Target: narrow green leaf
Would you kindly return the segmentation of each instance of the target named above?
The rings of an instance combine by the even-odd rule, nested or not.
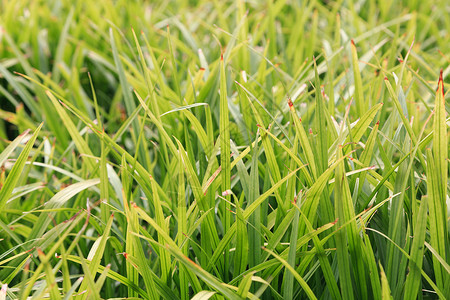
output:
[[[434,195],[432,202],[436,210],[435,211],[436,214],[442,214],[442,217],[435,217],[430,220],[437,222],[436,227],[438,235],[440,240],[439,245],[436,249],[442,257],[447,257],[449,260],[450,243],[448,239],[448,231],[447,224],[448,218],[447,214],[448,210],[447,207],[448,189],[447,185],[448,175],[448,155],[449,151],[448,134],[445,104],[443,75],[443,71],[441,70],[438,84],[438,88],[436,92],[433,127],[433,145],[432,149],[435,162],[435,170],[437,182],[431,185],[434,191]],[[450,291],[450,274],[447,274],[443,279],[446,284],[448,290]]]
[[[293,120],[295,126],[296,132],[298,136],[300,141],[300,145],[305,153],[306,159],[306,163],[308,164],[308,168],[311,170],[312,176],[316,180],[318,177],[316,165],[316,160],[314,155],[310,144],[303,126],[301,118],[298,117],[295,109],[291,99],[288,99],[288,103],[290,110],[291,117]]]
[[[295,264],[296,260],[296,246],[298,235],[299,211],[300,209],[292,208],[295,212],[292,223],[290,240],[289,251],[287,262],[293,269],[297,266]],[[294,277],[292,273],[286,270],[284,275],[285,279],[283,283],[284,287],[283,295],[285,299],[293,299],[294,291],[293,281]],[[298,206],[301,202],[301,194],[300,197],[294,199],[294,205]]]
[[[100,179],[93,179],[87,180],[70,185],[54,195],[45,205],[45,209],[54,209],[62,207],[67,201],[82,191],[89,188],[94,186],[100,183]],[[44,232],[46,231],[48,226],[51,222],[55,212],[42,212],[40,215],[28,237],[28,239],[32,240],[41,237]]]
[[[21,134],[14,139],[0,154],[0,166],[3,165],[3,164],[19,145],[20,143],[23,139],[29,132],[31,130],[27,130]]]
[[[366,113],[366,103],[364,99],[362,82],[360,69],[359,68],[359,64],[357,51],[355,43],[352,39],[351,41],[352,66],[353,73],[355,90],[354,95],[355,100],[357,109],[357,113],[360,117],[361,116]]]
[[[43,250],[39,249],[37,250],[40,259],[44,266],[46,276],[45,277],[51,298],[54,299],[59,300],[57,299],[62,299],[58,289],[58,286],[55,279],[55,275],[53,270],[46,256],[42,251]]]
[[[309,299],[317,299],[310,287],[309,287],[307,283],[296,271],[289,263],[278,255],[274,253],[274,252],[267,249],[263,250],[267,251],[284,265],[287,270],[291,273],[301,286],[304,291],[307,295]]]
[[[6,203],[10,197],[20,177],[20,175],[24,167],[36,139],[44,123],[41,123],[37,129],[36,129],[19,156],[0,190],[0,211],[2,211]],[[6,153],[13,151],[11,147]],[[6,160],[7,155],[1,158]]]
[[[225,66],[223,55],[222,54],[220,61],[220,124],[219,128],[220,132],[220,146],[221,168],[222,168],[221,175],[221,190],[224,197],[224,201],[221,206],[223,209],[223,216],[222,225],[226,233],[230,229],[232,216],[230,212],[230,205],[231,197],[229,191],[231,188],[231,175],[230,152],[230,127],[226,79]],[[228,266],[229,262],[229,247],[226,247],[224,254],[224,267]],[[225,271],[225,280],[228,281],[228,271]]]
[[[417,295],[420,289],[421,283],[421,271],[423,262],[424,254],[424,245],[426,232],[427,222],[428,198],[427,196],[422,197],[416,223],[414,227],[414,236],[412,244],[411,249],[409,264],[409,273],[406,278],[404,299],[417,299]]]
[[[380,103],[376,105],[375,105],[371,108],[363,115],[361,117],[357,124],[356,124],[354,128],[352,128],[351,133],[352,140],[354,143],[358,143],[370,124],[373,120],[378,112],[382,107],[384,103]],[[346,141],[346,143],[350,141],[349,137]]]
[[[441,257],[446,257],[446,242],[445,238],[447,234],[446,225],[446,221],[444,217],[447,210],[442,211],[443,206],[440,196],[440,187],[441,179],[439,178],[438,169],[435,163],[436,161],[430,149],[427,149],[427,183],[429,202],[430,202],[429,209],[430,210],[429,217],[430,244]],[[433,257],[433,266],[435,273],[436,283],[439,288],[444,289],[445,282],[445,278],[449,276],[449,274],[445,272],[442,266],[436,257]]]
[[[67,113],[61,106],[61,105],[55,97],[51,92],[47,90],[46,93],[48,97],[51,101],[56,109],[62,122],[69,133],[78,150],[82,156],[83,161],[86,163],[90,171],[94,171],[96,164],[93,159],[93,154],[86,141],[82,137],[79,131],[76,127]]]
[[[247,299],[249,296],[249,291],[252,284],[252,281],[254,273],[252,272],[248,272],[250,273],[246,274],[239,285],[238,292],[237,292],[240,297],[244,299]]]
[[[342,292],[343,299],[354,299],[353,286],[351,278],[352,271],[350,269],[350,263],[348,247],[351,232],[345,228],[337,232],[335,237],[336,245],[337,261],[339,272],[339,280]],[[341,227],[351,218],[349,214],[349,202],[351,202],[351,198],[349,194],[348,187],[345,177],[345,171],[343,162],[341,161],[337,167],[335,176],[336,180],[335,197],[335,214],[338,220],[337,226]],[[338,159],[341,155],[342,151],[339,147],[338,152]]]
[[[379,264],[380,268],[381,285],[382,291],[381,289],[382,295],[382,299],[385,300],[390,300],[394,298],[391,295],[391,294],[388,281],[385,273],[381,264],[381,263]]]
[[[104,231],[102,236],[98,238],[91,248],[87,259],[92,262],[89,265],[89,270],[91,278],[95,278],[96,273],[99,265],[100,265],[106,246],[106,245],[114,218],[114,215],[111,215],[107,223]],[[88,288],[88,279],[85,278],[79,289],[80,293]],[[82,295],[80,299],[87,299],[89,292]]]
[[[202,291],[198,293],[190,300],[207,300],[214,296],[217,292],[211,291]]]
[[[245,220],[249,218],[251,214],[253,214],[257,207],[261,205],[261,203],[274,193],[275,190],[277,189],[297,172],[300,169],[297,169],[287,175],[280,181],[276,183],[268,190],[260,196],[250,205],[244,210],[243,215]],[[215,249],[215,251],[209,262],[208,266],[205,271],[208,271],[215,265],[219,257],[223,252],[225,248],[226,244],[230,242],[234,235],[236,230],[236,223],[233,223],[229,231],[227,231],[222,239]]]

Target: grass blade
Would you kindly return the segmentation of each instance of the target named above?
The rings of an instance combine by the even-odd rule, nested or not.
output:
[[[41,123],[37,129],[36,129],[19,156],[11,170],[5,182],[1,188],[0,193],[0,211],[2,211],[6,203],[10,197],[19,179],[21,173],[23,169],[28,158],[30,152],[34,145],[34,143],[44,123]],[[1,159],[6,159],[6,156]],[[11,149],[6,152],[7,154]]]

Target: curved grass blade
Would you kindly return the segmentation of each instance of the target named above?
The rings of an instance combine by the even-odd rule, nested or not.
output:
[[[42,122],[34,132],[32,136],[22,151],[8,175],[4,184],[1,188],[0,193],[0,211],[2,211],[6,203],[10,197],[14,188],[18,181],[30,153],[30,152],[34,145],[34,143],[43,125]]]
[[[263,250],[267,251],[284,265],[286,269],[293,274],[294,277],[299,283],[302,287],[304,291],[307,295],[309,299],[317,299],[313,292],[306,282],[297,272],[289,263],[278,255],[274,253],[274,252],[267,249],[263,248]]]

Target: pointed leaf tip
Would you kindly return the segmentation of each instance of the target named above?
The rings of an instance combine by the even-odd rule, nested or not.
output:
[[[438,84],[438,91],[441,90],[443,97],[444,95],[444,90],[443,75],[443,68],[442,70],[441,68],[440,73]]]

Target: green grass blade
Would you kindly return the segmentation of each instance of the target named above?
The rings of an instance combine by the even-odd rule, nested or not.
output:
[[[355,90],[354,94],[355,102],[356,102],[357,114],[361,116],[361,115],[365,114],[367,109],[366,106],[366,102],[364,98],[363,92],[363,88],[360,69],[359,66],[358,56],[356,46],[353,40],[351,40],[351,50],[352,66],[354,81]]]
[[[296,271],[289,263],[278,255],[274,253],[274,252],[267,249],[263,250],[267,251],[284,265],[287,270],[292,273],[294,277],[302,287],[302,288],[307,295],[309,299],[317,299],[310,287],[309,287],[307,283]]]
[[[63,108],[60,103],[51,92],[47,90],[46,93],[49,99],[50,99],[59,115],[59,116],[70,135],[78,150],[82,154],[82,158],[86,163],[90,171],[94,171],[96,164],[92,158],[93,154],[91,150],[85,140],[81,136],[79,131],[76,127],[67,113]]]
[[[350,269],[350,262],[348,250],[347,251],[349,240],[349,232],[345,228],[336,233],[335,239],[336,243],[337,262],[339,271],[339,280],[343,299],[354,299],[353,286],[351,278],[352,271]],[[347,191],[348,187],[346,184],[344,173],[345,173],[343,162],[340,162],[336,169],[336,173],[335,178],[336,178],[335,201],[335,214],[338,220],[337,224],[340,228],[350,217],[348,214],[348,202],[351,201]],[[338,148],[338,156],[342,150]]]
[[[223,216],[222,225],[225,232],[230,229],[232,216],[230,212],[230,205],[231,197],[229,191],[231,188],[231,176],[230,153],[230,127],[228,103],[227,92],[227,87],[224,58],[222,54],[220,61],[220,124],[219,128],[220,132],[220,145],[221,169],[222,167],[221,176],[221,190],[225,200],[221,206],[223,210]],[[229,262],[229,252],[227,247],[224,252],[224,266],[228,266]],[[225,281],[228,281],[228,271],[225,271]]]
[[[100,265],[102,257],[103,257],[106,246],[107,241],[109,236],[112,224],[114,219],[114,215],[111,215],[106,225],[106,227],[101,237],[98,238],[91,248],[87,259],[91,262],[88,269],[90,274],[90,278],[95,278],[96,273],[99,265]],[[85,279],[81,285],[79,289],[79,293],[87,289],[89,285],[88,282],[89,279],[86,279],[86,273],[85,275]],[[88,293],[83,294],[80,299],[87,299],[87,295],[91,293],[88,290]],[[94,290],[99,291],[98,288]]]
[[[290,239],[289,252],[287,262],[292,268],[295,268],[296,248],[296,244],[298,236],[299,210],[294,207],[293,210],[295,210],[295,215],[294,213],[291,229],[291,234]],[[293,283],[294,275],[286,270],[285,275],[283,295],[285,299],[293,299]],[[301,196],[299,200],[297,197],[294,200],[294,205],[298,206],[301,202]]]
[[[411,251],[409,263],[409,269],[410,271],[406,278],[404,299],[417,299],[417,295],[419,291],[421,284],[421,271],[423,262],[424,250],[424,245],[426,232],[427,222],[428,198],[427,196],[422,197],[416,223],[414,227],[414,232],[415,232],[411,248]]]
[[[44,266],[45,271],[46,275],[46,280],[50,295],[51,298],[54,299],[59,300],[57,299],[62,299],[58,289],[58,286],[55,279],[55,275],[53,270],[46,255],[43,253],[41,249],[38,249],[38,254],[41,261]]]
[[[381,285],[382,291],[381,289],[382,295],[382,299],[385,300],[390,300],[394,298],[391,295],[391,294],[388,281],[385,273],[381,264],[380,262],[380,267]]]
[[[4,183],[0,191],[0,211],[2,211],[6,203],[10,197],[19,179],[21,173],[23,169],[28,158],[30,152],[33,147],[37,137],[44,123],[41,123],[39,127],[36,129],[24,148],[16,161]],[[4,158],[1,159],[6,159],[6,154]],[[7,154],[11,149],[6,152]]]
[[[46,203],[45,208],[49,210],[53,210],[59,208],[64,205],[67,201],[79,193],[83,191],[100,183],[100,180],[96,178],[76,183],[69,186],[57,193]],[[35,239],[41,237],[43,233],[47,230],[48,225],[50,224],[52,220],[50,217],[55,215],[55,212],[42,212],[39,217],[36,221],[34,226],[27,239]]]
[[[23,139],[29,132],[31,130],[27,130],[21,134],[12,141],[0,154],[0,166],[3,165],[3,164],[19,145],[20,143]]]
[[[433,215],[430,214],[430,224],[435,224],[435,233],[438,237],[434,244],[430,244],[439,252],[440,256],[449,258],[450,250],[450,243],[448,240],[447,213],[448,189],[447,185],[448,173],[448,155],[449,151],[447,121],[446,118],[445,100],[443,76],[443,71],[441,70],[438,84],[438,88],[436,92],[433,127],[433,147],[432,149],[434,161],[434,168],[428,171],[435,173],[435,175],[431,177],[436,179],[436,183],[431,183],[430,187],[433,189],[433,196],[431,199],[431,206],[433,206]],[[450,291],[450,274],[446,273],[442,269],[442,279],[437,275],[437,282],[440,287]]]

